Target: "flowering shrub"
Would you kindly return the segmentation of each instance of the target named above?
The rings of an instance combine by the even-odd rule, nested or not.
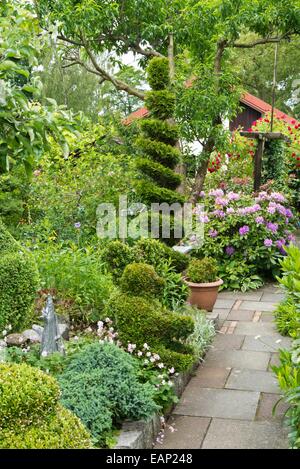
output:
[[[277,265],[278,258],[285,254],[285,248],[294,238],[293,231],[295,219],[293,212],[289,207],[286,197],[280,193],[274,193],[261,192],[255,197],[233,192],[224,193],[220,188],[201,195],[205,208],[205,214],[201,213],[201,219],[205,224],[205,238],[203,246],[195,252],[197,257],[212,256],[218,260],[220,267],[220,274],[224,281],[224,288],[245,289],[249,288],[249,276],[254,275],[252,287],[257,286],[261,283],[258,276],[270,273]],[[243,271],[242,265],[247,269],[244,277],[240,271],[238,276],[234,275],[228,275],[227,266],[233,273],[236,267]]]

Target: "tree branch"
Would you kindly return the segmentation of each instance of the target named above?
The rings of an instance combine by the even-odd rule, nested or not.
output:
[[[57,36],[58,39],[73,45],[81,47],[83,46],[83,43],[81,43],[77,41],[70,39],[61,34]]]
[[[138,53],[147,57],[165,57],[164,55],[153,49],[149,47],[150,48],[143,49],[140,45],[139,43],[133,45],[132,44],[129,46],[134,52]]]
[[[288,37],[288,35],[283,35],[285,36],[277,37],[268,37],[260,39],[259,39],[250,43],[234,43],[230,44],[231,47],[240,48],[246,48],[244,49],[256,47],[258,45],[262,45],[272,43],[278,43],[282,41],[284,39]]]

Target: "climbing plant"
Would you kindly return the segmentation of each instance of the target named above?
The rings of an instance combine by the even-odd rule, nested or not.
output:
[[[263,160],[262,175],[262,182],[265,183],[269,180],[273,180],[278,188],[279,190],[284,185],[287,178],[287,168],[285,155],[286,149],[286,145],[284,140],[272,140],[266,142]]]

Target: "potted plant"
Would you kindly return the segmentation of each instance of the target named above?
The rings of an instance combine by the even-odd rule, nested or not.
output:
[[[207,311],[212,311],[217,298],[219,288],[223,283],[223,281],[217,277],[217,264],[214,258],[207,257],[200,260],[198,259],[192,259],[189,265],[185,279],[186,284],[190,287],[190,294],[188,300],[189,303]]]

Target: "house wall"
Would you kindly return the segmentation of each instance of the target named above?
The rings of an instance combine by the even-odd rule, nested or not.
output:
[[[231,132],[232,131],[233,131],[239,127],[241,127],[245,130],[249,129],[254,121],[255,121],[261,117],[262,117],[262,114],[254,109],[249,107],[249,106],[242,104],[242,108],[241,110],[236,117],[236,118],[231,121],[229,127]]]

